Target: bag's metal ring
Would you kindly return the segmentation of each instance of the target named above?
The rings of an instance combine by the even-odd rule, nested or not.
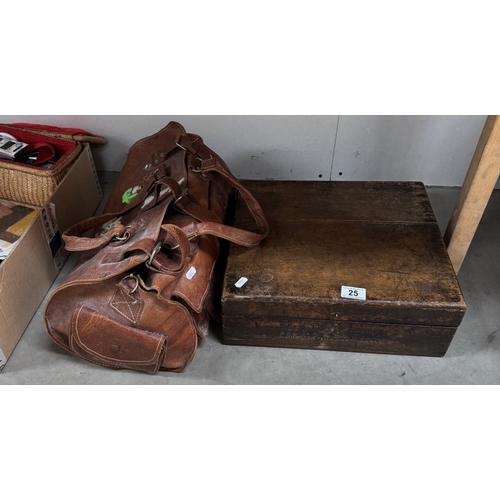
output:
[[[163,244],[162,242],[159,242],[155,247],[152,252],[150,257],[147,262],[147,266],[152,266],[153,260],[162,248]],[[180,244],[178,244],[172,247],[168,247],[168,250],[173,251],[171,250],[175,250],[180,247]]]
[[[196,152],[190,150],[184,146],[180,144],[180,140],[182,135],[182,133],[178,135],[176,140],[175,143],[176,146],[190,154],[191,154],[201,161],[202,161],[206,160]],[[196,138],[193,144],[199,139],[200,138]]]
[[[173,204],[175,205],[176,204],[183,198],[188,194],[188,188],[186,187],[178,198],[175,200]]]
[[[204,171],[203,169],[196,168],[190,165],[189,167],[193,173],[195,173],[199,174],[203,177],[205,178],[207,175]]]
[[[147,263],[147,265],[151,266],[154,258],[158,253],[160,250],[162,246],[162,244],[160,241],[155,247],[152,252],[150,257]]]
[[[133,274],[131,274],[126,277],[128,278],[133,278],[135,281],[136,282],[134,288],[129,292],[129,296],[130,295],[134,294],[137,290],[139,286],[139,281],[138,277]]]
[[[110,243],[117,242],[124,242],[128,240],[132,235],[130,231],[131,226],[129,224],[125,229],[121,236],[116,235],[111,239]]]

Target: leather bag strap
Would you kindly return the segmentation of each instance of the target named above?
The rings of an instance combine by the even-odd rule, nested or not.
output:
[[[252,247],[258,245],[269,234],[269,225],[261,206],[249,190],[244,187],[232,173],[223,160],[213,151],[205,145],[199,136],[192,134],[181,134],[176,141],[177,146],[196,157],[201,163],[199,170],[192,170],[205,177],[209,172],[221,176],[235,189],[244,201],[257,226],[257,233],[215,222],[212,217],[206,217],[206,220],[197,225],[192,234],[187,234],[190,238],[202,234],[210,234],[246,247]]]
[[[251,247],[258,245],[269,234],[269,225],[261,206],[251,193],[235,177],[221,158],[203,143],[202,137],[192,134],[180,134],[175,142],[176,146],[195,156],[200,162],[200,168],[192,171],[203,176],[210,174],[220,175],[228,182],[230,186],[236,189],[239,195],[244,201],[257,226],[258,231],[254,232],[230,226],[214,221],[213,214],[206,210],[206,216],[201,213],[205,210],[197,206],[197,215],[202,221],[187,230],[187,237],[191,239],[202,234],[207,234],[230,241],[242,246]],[[109,222],[120,218],[138,208],[139,204],[144,202],[148,192],[159,182],[169,186],[174,199],[181,201],[178,208],[182,210],[182,198],[184,194],[177,191],[181,188],[172,189],[171,181],[164,178],[156,181],[152,178],[148,181],[149,185],[134,202],[131,206],[127,206],[123,211],[110,214],[105,214],[87,219],[75,225],[64,232],[63,237],[68,251],[86,251],[100,248],[125,232],[127,228],[122,224],[118,223],[96,237],[83,237],[86,232],[104,225]]]
[[[103,214],[83,220],[65,231],[62,236],[65,243],[66,250],[79,252],[97,249],[102,247],[115,238],[121,238],[128,228],[120,223],[121,218],[135,211],[139,213],[141,210],[138,202],[132,205],[125,206],[123,210],[119,212]],[[146,188],[139,201],[144,202],[147,195],[158,186],[167,186],[171,190],[164,195],[172,197],[172,201],[180,199],[183,195],[178,184],[175,180],[167,178],[163,178],[150,184],[147,190]],[[108,228],[103,230],[94,237],[84,237],[83,235],[89,231],[106,226],[108,223]],[[160,200],[159,194],[155,193],[154,201],[150,205],[153,206]]]
[[[227,170],[217,161],[213,166],[202,168],[203,172],[213,172],[225,178],[231,186],[235,188],[245,203],[249,212],[255,220],[257,228],[257,232],[253,232],[242,229],[213,222],[203,222],[197,226],[199,234],[210,234],[233,242],[243,246],[249,247],[258,245],[262,240],[266,238],[269,232],[269,225],[261,206],[251,193]]]

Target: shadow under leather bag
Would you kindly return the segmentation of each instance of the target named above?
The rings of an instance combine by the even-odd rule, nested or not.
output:
[[[83,252],[76,266],[60,287],[50,296],[45,309],[45,328],[56,344],[91,362],[111,368],[124,368],[154,373],[160,370],[183,371],[195,356],[199,338],[204,339],[208,336],[210,317],[219,318],[214,304],[217,299],[216,277],[214,271],[220,248],[218,237],[248,247],[254,246],[267,236],[269,228],[261,207],[249,191],[240,184],[220,157],[207,147],[199,136],[188,134],[180,124],[171,122],[157,134],[138,141],[131,149],[102,215],[85,220],[66,231],[63,236],[67,250]],[[234,188],[245,201],[256,223],[256,233],[225,225],[224,220],[230,194]],[[85,236],[90,230],[94,236]]]

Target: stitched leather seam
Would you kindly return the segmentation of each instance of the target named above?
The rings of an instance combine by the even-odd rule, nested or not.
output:
[[[138,320],[141,315],[143,307],[143,302],[137,298],[136,301],[140,304],[139,309],[135,317],[131,306],[128,301],[124,291],[117,286],[114,291],[113,295],[109,303],[110,307],[112,308],[124,317],[133,323],[137,325]],[[123,311],[118,308],[115,304],[126,304],[130,313],[131,318],[126,315]],[[114,302],[116,296],[119,291],[123,300],[119,302]]]
[[[177,371],[183,371],[187,368],[194,358],[197,350],[198,344],[198,340],[197,329],[193,318],[186,306],[185,306],[179,302],[175,302],[175,304],[183,309],[188,322],[191,326],[190,330],[192,334],[191,337],[194,345],[193,349],[191,353],[185,361],[183,366],[172,370],[172,369],[165,366],[168,360],[168,351],[166,354],[162,365],[161,366],[168,370]]]
[[[91,354],[93,354],[99,358],[111,361],[115,361],[119,363],[128,364],[143,364],[151,363],[154,361],[162,347],[161,343],[158,344],[154,353],[151,359],[147,360],[140,361],[126,360],[121,360],[114,358],[108,357],[97,352],[85,345],[79,335],[78,328],[78,324],[80,313],[84,306],[82,305],[78,311],[74,327],[75,329],[75,335],[81,344]]]

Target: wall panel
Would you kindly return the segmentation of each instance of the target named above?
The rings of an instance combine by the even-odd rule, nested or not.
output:
[[[119,171],[125,162],[128,149],[138,139],[155,133],[171,120],[179,121],[191,132],[201,135],[209,146],[222,156],[237,177],[253,179],[336,180],[419,180],[428,185],[457,186],[462,184],[485,120],[485,116],[256,116],[179,116],[175,115],[129,116],[84,115],[18,116],[0,116],[0,122],[8,123],[22,121],[83,128],[106,137],[109,141],[106,146],[93,148],[98,169],[109,171]]]
[[[485,121],[486,116],[340,116],[332,175],[332,179],[355,180],[403,180],[421,181],[428,185],[458,186],[462,184]]]

